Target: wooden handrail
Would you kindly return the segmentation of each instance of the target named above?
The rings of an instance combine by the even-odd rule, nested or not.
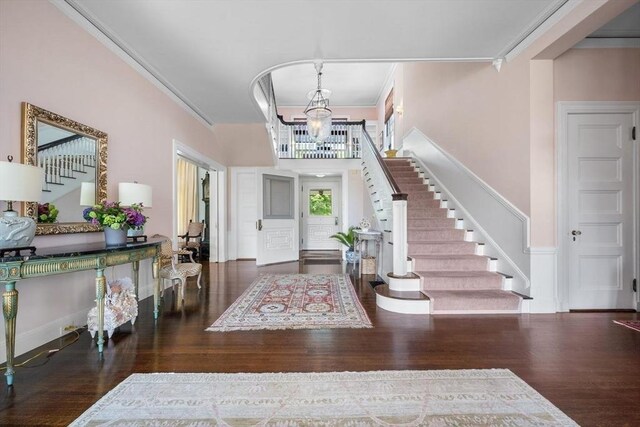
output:
[[[364,119],[360,121],[336,121],[335,124],[338,125],[359,125],[363,126],[363,130],[365,125],[365,121]],[[302,121],[297,122],[295,121],[286,121],[284,120],[282,115],[277,115],[278,118],[281,123],[285,125],[306,125],[306,122]]]
[[[85,136],[77,134],[76,135],[72,135],[55,141],[38,146],[38,152],[58,146],[59,146],[72,141],[83,138]]]
[[[382,169],[384,174],[392,189],[392,200],[407,200],[407,194],[402,192],[402,191],[396,182],[386,164],[382,159],[370,136],[366,130],[364,126],[364,119],[362,122],[363,129],[363,133],[371,148],[374,153],[379,165]]]

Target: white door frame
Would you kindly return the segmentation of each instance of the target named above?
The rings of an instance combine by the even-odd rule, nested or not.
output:
[[[557,240],[558,244],[557,263],[557,311],[569,311],[569,256],[568,243],[566,238],[569,234],[567,192],[568,194],[568,176],[567,172],[568,158],[568,118],[570,114],[627,113],[633,114],[633,126],[638,127],[640,115],[640,103],[636,102],[613,101],[609,102],[601,101],[580,101],[570,102],[557,102],[556,117],[557,126],[556,133],[556,157],[557,179],[556,199],[557,207]],[[634,232],[633,255],[635,262],[633,267],[634,277],[638,278],[640,263],[638,259],[638,241],[640,241],[640,221],[637,214],[640,210],[640,203],[638,193],[640,187],[639,176],[639,158],[638,141],[636,136],[633,152],[633,197],[634,221],[633,228]],[[634,295],[636,310],[640,310],[640,303],[638,298],[639,292]]]
[[[210,200],[217,199],[217,204],[216,209],[210,209],[209,221],[210,233],[210,242],[215,239],[217,242],[217,259],[210,258],[208,262],[224,262],[227,260],[226,241],[227,220],[226,215],[226,167],[185,144],[173,138],[172,145],[173,152],[172,155],[172,240],[177,243],[177,226],[176,222],[177,214],[177,172],[176,168],[178,156],[180,156],[190,160],[208,170],[210,174],[216,174],[216,179],[211,181],[217,181],[217,187],[213,185],[210,186]]]
[[[339,206],[337,210],[339,215],[333,215],[338,217],[339,219],[337,227],[337,231],[343,231],[343,224],[345,224],[344,215],[344,211],[342,207],[343,203],[342,193],[343,189],[343,180],[341,175],[330,175],[321,178],[314,176],[300,176],[299,183],[300,187],[312,185],[316,183],[330,183],[337,184],[339,194],[339,198],[335,201]],[[303,197],[306,193],[304,191],[300,191],[301,196],[300,199],[300,213],[306,212],[304,213],[307,214],[307,200]],[[306,217],[300,219],[300,240],[306,234],[304,229],[305,223],[310,218]],[[334,250],[340,250],[339,243]],[[304,245],[300,242],[300,248],[302,249]]]

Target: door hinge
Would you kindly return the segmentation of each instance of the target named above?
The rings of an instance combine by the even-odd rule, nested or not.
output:
[[[303,218],[303,212],[301,212],[301,218]]]
[[[632,288],[634,292],[637,292],[637,279],[634,278],[632,282]]]
[[[632,140],[636,141],[636,127],[635,125],[632,129]]]
[[[302,237],[301,242],[302,245],[304,243],[304,239]]]

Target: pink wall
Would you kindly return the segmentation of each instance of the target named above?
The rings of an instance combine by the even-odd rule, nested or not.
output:
[[[594,48],[592,49],[571,49],[556,59],[554,63],[554,97],[556,101],[640,101],[640,49],[626,48],[606,49]]]
[[[163,190],[171,189],[172,142],[174,138],[207,156],[224,164],[223,150],[211,130],[193,117],[94,38],[74,23],[49,2],[3,0],[0,4],[0,55],[2,66],[0,70],[0,116],[3,120],[0,132],[4,155],[13,154],[15,158],[20,158],[21,102],[26,101],[108,133],[108,198],[116,199],[118,182],[134,180],[154,186],[153,217],[149,225],[150,231],[171,234],[172,192]],[[39,244],[45,246],[47,238],[41,238]]]
[[[274,166],[273,151],[271,147],[266,127],[264,123],[255,123],[253,124],[218,124],[214,126],[214,132],[218,141],[219,141],[226,147],[225,156],[227,160],[226,166]]]
[[[404,114],[402,120],[402,132],[406,133],[416,127],[456,158],[525,213],[529,214],[529,66],[527,60],[517,60],[504,65],[499,73],[489,63],[404,63],[403,81],[404,87],[403,96]]]
[[[151,217],[146,234],[161,233],[170,235],[172,231],[172,142],[174,138],[222,164],[226,163],[223,149],[211,129],[197,120],[47,1],[0,0],[0,155],[21,159],[21,102],[26,101],[108,133],[108,193],[110,200],[117,198],[117,182],[134,180],[153,186],[153,208],[147,211]],[[95,300],[94,272],[81,272],[48,278],[24,280],[19,283],[20,301],[17,329],[17,354],[21,353],[58,336],[60,326],[71,323],[80,324]],[[101,233],[37,237],[34,243],[39,247],[61,245],[90,240],[103,240]],[[109,278],[130,275],[130,266],[123,266],[106,272]],[[142,285],[150,284],[149,262],[140,267]],[[0,348],[0,360],[3,359],[4,344]]]

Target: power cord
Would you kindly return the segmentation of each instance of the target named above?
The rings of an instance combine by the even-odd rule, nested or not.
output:
[[[85,327],[81,327],[71,330],[75,335],[72,341],[69,342],[58,348],[51,349],[42,351],[22,362],[17,364],[13,365],[14,368],[24,367],[25,368],[33,368],[42,366],[48,362],[50,357],[67,347],[77,342],[80,338],[80,331],[86,328]],[[37,365],[25,366],[30,362],[36,359],[46,354],[46,359],[41,363]],[[4,367],[0,367],[0,371],[3,371],[7,369],[5,365]],[[58,339],[61,340],[62,338]]]

